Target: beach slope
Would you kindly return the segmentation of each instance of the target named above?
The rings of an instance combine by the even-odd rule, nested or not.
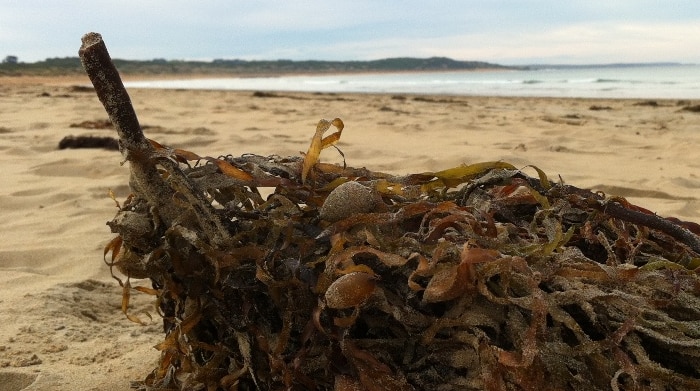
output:
[[[662,215],[700,223],[698,160],[700,113],[685,110],[695,102],[625,100],[468,97],[455,96],[268,93],[223,91],[134,89],[129,92],[146,136],[163,144],[211,156],[230,154],[295,155],[306,150],[319,119],[340,117],[346,125],[339,145],[347,165],[394,173],[414,173],[444,169],[467,163],[503,160],[536,175],[530,165],[538,166],[553,179],[627,198],[631,202]],[[0,382],[6,390],[128,390],[130,380],[143,379],[154,366],[159,353],[152,347],[162,339],[162,327],[149,296],[134,293],[130,310],[149,323],[145,326],[128,321],[121,311],[121,291],[102,259],[104,247],[113,236],[105,224],[118,210],[109,195],[110,189],[120,201],[128,195],[129,170],[118,151],[105,149],[58,149],[59,143],[66,136],[116,137],[114,130],[105,127],[106,114],[86,78],[63,79],[14,78],[0,86],[0,165],[4,179],[0,194],[0,283],[4,290],[0,302]],[[343,163],[343,157],[332,148],[320,155],[324,162]],[[140,310],[155,315],[152,322]]]

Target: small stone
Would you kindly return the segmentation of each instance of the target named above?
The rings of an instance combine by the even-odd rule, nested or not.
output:
[[[65,344],[52,344],[42,350],[43,353],[57,353],[62,352],[68,350],[68,346]]]
[[[19,358],[15,360],[11,363],[11,366],[16,367],[25,367],[42,364],[42,360],[35,354],[31,354],[33,355],[31,357]]]
[[[376,198],[372,191],[368,188],[357,182],[352,181],[343,183],[330,192],[319,211],[320,218],[326,221],[335,222],[345,219],[357,213],[368,213],[373,211],[376,206]]]

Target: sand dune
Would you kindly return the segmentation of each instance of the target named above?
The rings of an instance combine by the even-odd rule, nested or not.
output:
[[[348,165],[396,173],[422,172],[482,161],[503,160],[520,167],[536,165],[553,179],[627,198],[632,202],[662,215],[700,222],[699,114],[680,110],[693,102],[621,100],[563,99],[284,93],[258,94],[247,92],[163,90],[131,90],[131,98],[149,139],[209,156],[244,153],[294,155],[306,149],[319,119],[341,117],[346,125],[339,146]],[[60,140],[67,135],[115,136],[113,130],[72,127],[86,121],[103,121],[107,117],[94,92],[73,86],[88,84],[87,77],[67,80],[15,79],[0,83],[0,149],[3,185],[0,189],[0,283],[4,290],[0,302],[0,382],[4,390],[129,390],[129,381],[145,377],[159,354],[152,347],[160,340],[161,325],[157,319],[147,326],[130,323],[120,311],[121,292],[102,260],[103,248],[113,236],[105,224],[117,211],[108,193],[111,188],[120,200],[128,196],[128,168],[117,151],[96,149],[57,149]],[[153,310],[150,297],[134,295],[134,310]],[[325,162],[342,162],[341,156],[331,148],[321,155]]]

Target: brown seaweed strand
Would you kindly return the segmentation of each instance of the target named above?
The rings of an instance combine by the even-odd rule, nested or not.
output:
[[[216,212],[209,201],[205,198],[202,191],[198,189],[194,183],[182,172],[176,162],[167,158],[160,158],[158,161],[160,165],[168,171],[170,175],[168,181],[173,189],[184,196],[190,204],[190,208],[197,218],[198,223],[210,244],[218,248],[222,248],[230,244],[230,235],[224,224],[223,220]]]
[[[692,249],[695,253],[700,254],[700,238],[692,232],[670,220],[657,215],[642,212],[631,209],[616,201],[612,200],[607,200],[598,194],[571,186],[563,186],[564,193],[574,194],[587,200],[587,205],[596,209],[612,217],[635,224],[647,227],[664,233],[685,244]]]
[[[621,204],[616,202],[604,202],[601,209],[610,216],[639,225],[648,227],[665,233],[689,246],[695,253],[700,254],[700,238],[692,232],[669,220],[661,217],[657,215],[645,213],[627,208]]]

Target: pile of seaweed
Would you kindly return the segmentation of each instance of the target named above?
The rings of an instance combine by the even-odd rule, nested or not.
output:
[[[123,154],[130,165],[132,192],[109,225],[116,236],[105,249],[108,264],[123,273],[123,309],[129,318],[140,323],[144,315],[128,313],[128,298],[133,289],[155,296],[158,311],[164,322],[164,340],[155,347],[161,352],[158,367],[133,387],[146,390],[599,390],[683,390],[700,388],[700,238],[693,231],[698,226],[662,218],[620,199],[552,181],[537,167],[517,168],[505,162],[483,162],[440,171],[400,176],[322,163],[320,152],[338,141],[344,128],[342,120],[320,121],[306,155],[299,157],[261,156],[256,155],[204,157],[189,151],[169,148],[144,137],[122,84],[98,33],[85,35],[79,55],[118,133]],[[153,288],[132,287],[129,279],[149,279]]]

